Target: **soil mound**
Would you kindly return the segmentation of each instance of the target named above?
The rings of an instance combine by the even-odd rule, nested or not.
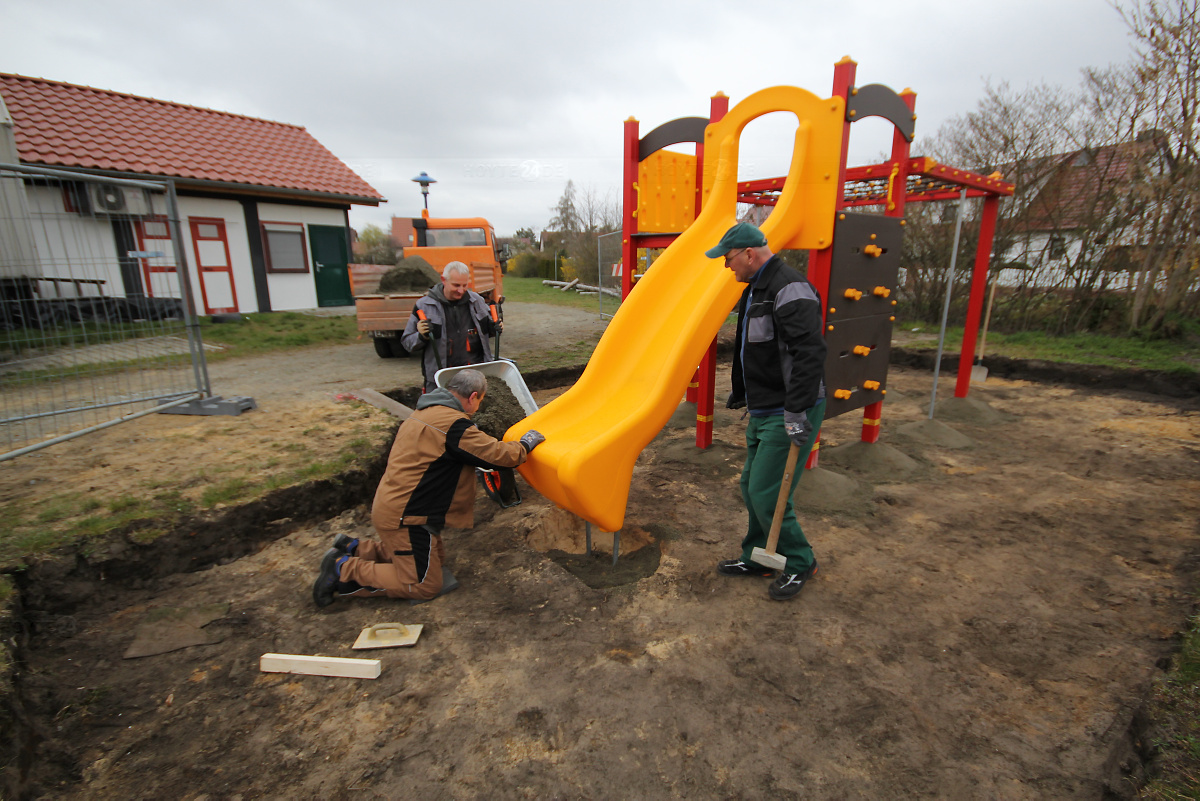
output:
[[[497,439],[501,439],[509,428],[526,417],[525,412],[505,381],[497,376],[488,376],[486,394],[478,412],[474,415],[473,420],[482,431]]]
[[[935,416],[947,421],[976,425],[995,425],[1016,421],[1016,416],[996,410],[985,401],[969,396],[964,398],[951,398],[938,402],[935,407]],[[927,402],[922,409],[928,411]]]
[[[423,293],[441,281],[441,276],[426,260],[419,256],[400,258],[395,267],[383,274],[379,284],[379,293]]]
[[[808,510],[822,512],[842,512],[847,513],[870,508],[871,501],[873,497],[873,488],[867,483],[836,472],[817,467],[805,471],[793,495],[793,501],[796,506]]]
[[[865,443],[861,441],[828,449],[822,449],[822,460],[826,460],[835,465],[864,476],[871,480],[883,482],[904,480],[918,473],[920,466],[918,462],[892,446],[881,443]]]
[[[898,435],[918,442],[953,449],[971,448],[976,443],[972,439],[943,423],[937,420],[926,419],[901,425],[897,430]]]
[[[628,524],[619,532],[619,544],[613,534],[592,527],[591,553],[587,554],[587,539],[584,521],[567,511],[554,507],[544,507],[525,522],[526,530],[525,542],[528,547],[546,554],[550,559],[592,589],[616,587],[633,583],[655,573],[660,563],[661,552],[654,534],[641,526]],[[619,557],[615,565],[612,557],[614,543],[618,548]]]

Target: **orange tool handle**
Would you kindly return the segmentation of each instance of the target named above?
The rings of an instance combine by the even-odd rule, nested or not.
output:
[[[491,318],[494,323],[498,322],[498,318],[497,309],[494,303],[489,306]]]

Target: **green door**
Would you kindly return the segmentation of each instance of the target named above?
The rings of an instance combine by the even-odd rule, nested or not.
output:
[[[346,228],[337,226],[309,225],[308,230],[314,270],[314,277],[318,306],[323,307],[354,305],[348,277],[348,240]]]

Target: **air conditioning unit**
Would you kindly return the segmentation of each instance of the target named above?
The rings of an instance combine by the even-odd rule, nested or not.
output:
[[[140,217],[153,214],[153,207],[149,192],[143,188],[128,187],[112,184],[88,183],[88,196],[91,213],[96,216]]]

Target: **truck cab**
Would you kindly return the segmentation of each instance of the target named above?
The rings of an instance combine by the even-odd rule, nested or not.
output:
[[[485,218],[431,218],[425,209],[420,218],[392,218],[392,238],[400,246],[405,257],[419,256],[440,272],[451,261],[461,261],[471,267],[471,288],[490,302],[499,302],[503,296],[503,276],[507,271],[508,251],[497,245],[493,227]]]

